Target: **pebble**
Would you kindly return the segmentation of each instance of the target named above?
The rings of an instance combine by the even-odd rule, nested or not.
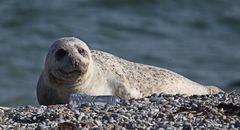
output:
[[[0,129],[12,129],[16,128],[23,129],[33,129],[37,130],[54,129],[150,129],[166,129],[170,130],[181,129],[187,130],[198,129],[240,129],[240,95],[232,93],[230,94],[224,93],[220,93],[215,95],[189,96],[177,94],[177,95],[155,94],[151,96],[140,99],[123,100],[121,104],[109,104],[102,106],[98,106],[94,104],[88,104],[80,106],[75,106],[74,108],[67,104],[46,106],[24,106],[0,111]]]

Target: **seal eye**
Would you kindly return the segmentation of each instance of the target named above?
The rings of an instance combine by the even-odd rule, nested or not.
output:
[[[87,54],[85,50],[83,49],[78,49],[78,51],[81,55],[85,57]]]
[[[59,49],[56,53],[55,55],[57,60],[61,60],[67,53],[65,50],[61,49]]]

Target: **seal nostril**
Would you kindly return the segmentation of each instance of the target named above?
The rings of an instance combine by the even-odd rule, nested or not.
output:
[[[56,52],[55,56],[57,60],[61,60],[67,53],[65,50],[61,49],[60,49]]]
[[[79,64],[79,60],[78,62],[77,60],[73,58],[69,58],[69,62],[74,69],[77,69]]]
[[[78,66],[78,63],[76,61],[75,64],[75,70]]]

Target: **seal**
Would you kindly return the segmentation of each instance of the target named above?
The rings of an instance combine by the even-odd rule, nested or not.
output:
[[[204,86],[188,79],[176,73],[166,69],[132,62],[123,59],[108,53],[89,49],[87,45],[82,41],[73,37],[66,37],[56,40],[50,48],[46,58],[44,69],[39,79],[37,87],[37,97],[40,104],[44,105],[61,104],[68,103],[69,94],[81,92],[90,95],[114,95],[126,99],[135,98],[135,99],[149,96],[155,93],[177,94],[196,95],[214,94],[221,91],[220,89],[214,86]]]

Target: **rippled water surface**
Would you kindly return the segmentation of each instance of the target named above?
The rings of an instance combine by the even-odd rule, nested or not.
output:
[[[67,36],[74,36],[82,39],[93,49],[103,50],[132,61],[163,67],[179,73],[199,83],[215,85],[219,86],[228,91],[235,89],[239,90],[240,83],[235,83],[235,87],[229,87],[230,83],[240,80],[239,74],[240,70],[240,0],[203,0],[199,1],[187,0],[83,0],[79,1],[75,0],[20,0],[12,1],[8,1],[2,1],[0,5],[0,96],[0,105],[15,106],[28,104],[37,105],[35,90],[38,78],[43,68],[45,57],[49,47],[53,41],[60,37]]]

